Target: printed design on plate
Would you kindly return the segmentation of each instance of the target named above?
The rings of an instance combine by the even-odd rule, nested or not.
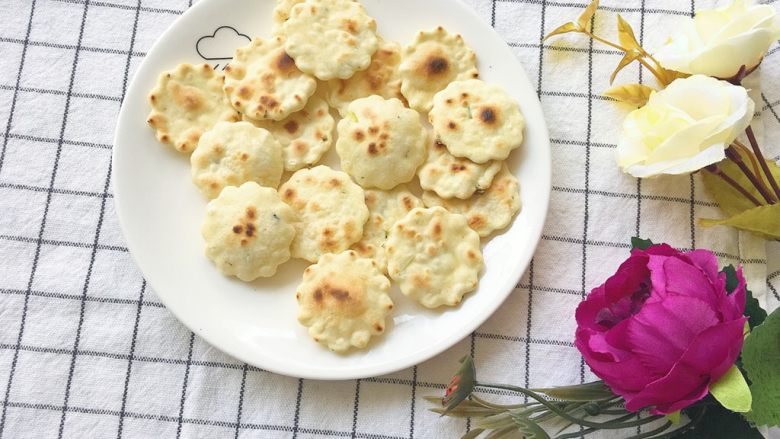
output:
[[[212,66],[216,70],[221,67],[222,71],[227,65],[229,60],[233,59],[233,54],[236,48],[246,45],[251,39],[249,36],[240,32],[232,26],[223,25],[216,28],[213,33],[201,37],[196,41],[195,46],[196,51],[200,57],[207,61],[218,61]],[[224,64],[220,61],[225,61]]]

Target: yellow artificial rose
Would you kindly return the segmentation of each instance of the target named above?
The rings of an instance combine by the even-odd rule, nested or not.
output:
[[[683,174],[692,172],[725,159],[725,149],[749,126],[756,106],[744,88],[703,75],[695,75],[687,78],[675,80],[666,89],[653,93],[645,106],[630,113],[623,123],[623,134],[617,148],[617,161],[622,170],[635,177],[644,178],[664,174]]]
[[[755,5],[750,0],[738,0],[730,5],[718,9],[697,11],[696,16],[684,24],[682,33],[671,38],[655,55],[664,67],[689,74],[702,74],[722,78],[730,78],[737,74],[743,64],[749,69],[758,65],[772,43],[780,39],[780,17],[771,5]]]

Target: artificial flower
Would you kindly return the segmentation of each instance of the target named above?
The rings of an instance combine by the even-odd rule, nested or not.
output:
[[[717,382],[734,364],[742,348],[745,322],[746,283],[740,268],[736,273],[739,283],[730,295],[726,289],[726,275],[718,272],[717,258],[711,251],[701,250],[682,253],[666,245],[654,245],[645,250],[636,250],[604,284],[594,289],[576,311],[577,329],[575,343],[591,370],[617,394],[625,398],[627,410],[636,411],[650,407],[654,414],[669,414],[689,406],[705,397],[711,385]]]
[[[780,17],[772,5],[756,5],[747,0],[737,0],[731,4],[717,9],[697,11],[695,17],[684,24],[682,33],[671,38],[655,55],[664,67],[688,74],[702,74],[720,78],[729,78],[737,74],[742,66],[751,69],[759,64],[771,45],[780,38]]]
[[[676,80],[665,89],[653,93],[645,106],[630,113],[623,123],[623,134],[617,148],[617,161],[623,171],[640,178],[650,177],[662,174],[683,174],[692,172],[724,159],[726,148],[748,127],[754,112],[755,104],[743,87],[702,75],[696,75]]]

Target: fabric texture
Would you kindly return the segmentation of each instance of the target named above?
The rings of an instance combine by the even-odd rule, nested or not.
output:
[[[510,298],[480,329],[437,358],[392,375],[356,381],[322,382],[278,376],[244,364],[212,348],[180,324],[160,302],[131,259],[117,222],[112,191],[110,161],[114,126],[127,84],[154,41],[191,4],[184,0],[7,0],[0,2],[0,200],[0,438],[222,438],[301,438],[328,437],[387,438],[457,438],[472,426],[469,420],[442,419],[429,411],[425,396],[440,395],[463,354],[474,355],[480,380],[534,386],[577,383],[593,379],[574,346],[574,310],[585,294],[612,274],[628,253],[630,236],[639,235],[683,249],[711,248],[724,264],[743,263],[750,287],[770,310],[780,305],[780,243],[767,244],[727,228],[702,229],[695,219],[720,215],[697,175],[638,181],[619,172],[613,156],[625,109],[601,95],[621,54],[577,35],[541,44],[542,35],[576,16],[587,0],[468,0],[483,20],[492,23],[522,62],[542,102],[550,130],[554,171],[550,210],[544,235],[531,265]],[[647,48],[657,47],[693,9],[724,3],[711,0],[604,0],[595,22],[597,32],[613,37],[616,12],[630,22]],[[760,87],[756,74],[752,94],[757,104],[757,127],[768,156],[777,160],[780,153],[780,87]],[[759,75],[776,79],[780,74],[780,49],[774,44]],[[620,82],[652,81],[634,65],[619,75]],[[498,401],[518,400],[517,396],[497,392],[485,395]]]

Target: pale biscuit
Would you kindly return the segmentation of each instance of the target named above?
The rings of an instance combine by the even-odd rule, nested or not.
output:
[[[379,268],[383,273],[387,273],[387,262],[384,247],[387,234],[383,227],[384,219],[379,215],[370,212],[369,218],[364,226],[363,235],[360,241],[354,244],[350,249],[356,252],[360,257],[374,260]]]
[[[336,149],[341,161],[341,168],[354,177],[362,187],[369,188],[391,189],[399,184],[412,180],[418,168],[426,159],[428,135],[420,121],[418,113],[403,106],[399,99],[386,100],[379,96],[371,96],[354,101],[349,106],[349,115],[339,122]]]
[[[316,164],[330,148],[334,140],[335,121],[329,110],[328,104],[316,95],[310,97],[305,108],[292,114],[282,121],[252,121],[256,126],[268,129],[282,145],[284,170],[294,172],[304,167]]]
[[[198,147],[191,156],[191,173],[193,182],[207,198],[212,199],[217,197],[225,186],[237,186],[252,180],[262,186],[277,188],[281,180],[283,171],[282,158],[282,147],[267,130],[258,128],[247,122],[220,122],[201,136]]]
[[[441,26],[431,31],[420,32],[413,43],[404,50],[402,63],[400,67],[400,75],[402,79],[401,91],[412,108],[426,115],[431,109],[434,95],[443,89],[453,81],[479,78],[479,74],[476,66],[477,60],[476,55],[465,43],[461,35],[449,33]]]
[[[518,180],[510,173],[505,163],[492,184],[484,193],[476,194],[471,198],[466,200],[454,199],[443,199],[430,192],[425,192],[422,199],[428,207],[441,206],[451,212],[461,214],[465,216],[470,227],[476,231],[482,237],[486,237],[496,230],[500,230],[509,225],[512,219],[521,210],[520,189]]]
[[[377,95],[388,99],[393,97],[403,99],[400,89],[401,80],[398,71],[401,60],[401,49],[398,43],[387,41],[381,41],[378,49],[372,58],[371,63],[367,70],[358,72],[348,79],[335,79],[328,81],[328,91],[327,98],[330,105],[338,110],[342,117],[346,117],[348,113],[348,106],[352,101],[373,95]]]
[[[429,308],[458,305],[465,294],[476,289],[483,262],[479,236],[468,225],[465,218],[461,215],[450,213],[440,207],[428,208],[415,208],[391,228],[385,245],[388,261],[388,272],[391,278],[398,283],[402,293]]]
[[[191,153],[197,146],[200,136],[219,121],[240,121],[240,114],[232,108],[222,92],[222,87],[225,79],[222,73],[216,72],[207,64],[196,66],[188,64],[181,64],[173,70],[164,72],[159,76],[157,84],[148,97],[152,110],[146,122],[156,131],[157,139],[183,153]]]
[[[465,199],[471,197],[474,193],[486,190],[490,185],[501,168],[501,161],[492,161],[482,164],[478,164],[466,159],[453,156],[441,142],[433,141],[430,145],[427,161],[418,171],[418,175],[421,187],[425,190],[433,191],[442,198],[456,198]]]
[[[483,163],[493,160],[505,160],[512,150],[519,147],[523,140],[523,132],[525,121],[516,100],[512,97],[500,86],[486,83],[480,80],[455,81],[435,96],[433,108],[429,115],[429,120],[433,126],[435,138],[445,145],[452,155],[467,158],[477,163]]]
[[[226,76],[224,90],[231,104],[247,117],[257,120],[281,120],[304,107],[310,96],[314,94],[317,84],[314,78],[298,69],[294,60],[285,51],[282,37],[278,36],[267,41],[257,37],[247,46],[237,49],[231,62],[225,69]]]
[[[394,306],[389,294],[390,282],[379,270],[374,261],[360,257],[353,251],[348,251],[338,254],[325,254],[318,263],[309,267],[304,271],[303,280],[295,293],[299,306],[298,319],[301,324],[308,328],[309,335],[316,341],[339,353],[344,353],[353,347],[358,348],[366,347],[371,337],[382,334],[386,328],[386,318],[391,313]]]
[[[297,234],[292,246],[292,256],[315,262],[325,253],[338,253],[346,250],[353,244],[361,239],[364,225],[369,215],[364,198],[364,191],[350,179],[348,175],[325,166],[318,166],[313,168],[299,170],[285,183],[281,186],[280,191],[283,201],[292,206],[299,218],[295,225]]]
[[[290,259],[290,245],[296,233],[293,224],[296,219],[293,210],[286,204],[282,202],[275,189],[260,186],[254,182],[249,182],[237,187],[226,187],[219,196],[208,204],[205,220],[202,227],[202,235],[205,241],[205,252],[223,274],[237,277],[242,280],[249,282],[261,277],[269,277],[275,274],[278,266]]]
[[[355,72],[365,70],[370,65],[372,56],[378,48],[378,40],[375,20],[367,15],[362,4],[349,0],[309,0],[294,6],[291,10],[289,19],[282,25],[282,32],[286,37],[285,48],[300,69],[324,81],[336,78],[346,79],[352,76]]]
[[[424,207],[423,202],[408,190],[405,185],[401,185],[390,191],[376,190],[369,189],[365,190],[365,199],[370,215],[365,225],[362,239],[352,247],[361,257],[375,259],[382,272],[387,272],[387,264],[384,246],[387,237],[387,233],[394,224],[414,208]]]
[[[307,0],[276,0],[276,5],[272,14],[273,19],[274,33],[277,34],[281,33],[282,29],[282,25],[289,19],[292,8],[299,3],[303,3]]]

